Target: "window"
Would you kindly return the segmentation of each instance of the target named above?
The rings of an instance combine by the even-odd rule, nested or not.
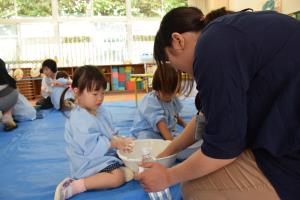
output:
[[[109,0],[93,0],[93,14],[96,16],[125,16],[126,14],[126,0],[113,0],[115,1]]]
[[[0,52],[1,58],[5,60],[6,61],[11,61],[15,59],[16,59],[17,45],[17,29],[16,25],[0,25]]]
[[[130,60],[134,63],[144,62],[151,59],[153,52],[153,47],[154,37],[158,29],[161,18],[165,13],[175,7],[187,5],[187,0],[117,0],[5,0],[0,0],[0,17],[6,18],[0,26],[0,54],[4,60],[16,62],[30,60],[38,61],[47,58],[57,58],[59,66],[78,66],[88,64],[118,64]],[[52,13],[59,15],[51,18]],[[57,6],[51,7],[52,3]],[[127,17],[128,13],[132,15]],[[131,10],[131,14],[127,11]],[[17,20],[14,16],[18,16]]]
[[[138,49],[138,51],[133,51],[132,54],[132,60],[135,62],[144,62],[145,58],[145,56],[149,57],[153,57],[153,52],[154,38],[157,31],[159,27],[160,22],[157,20],[136,20],[132,22],[133,45],[133,49]],[[151,60],[151,58],[148,59]]]
[[[173,8],[183,6],[187,6],[187,0],[151,0],[153,1],[145,0],[132,0],[131,2],[132,12],[132,16],[139,17],[160,17],[164,15],[166,13]]]
[[[69,15],[76,16],[84,16],[88,15],[87,12],[90,7],[90,5],[89,1],[83,0],[58,0],[59,14],[61,16],[71,16]]]
[[[0,2],[0,17],[3,18],[10,18],[10,17],[15,15],[14,2],[14,0],[3,0],[1,1]]]
[[[17,3],[16,8],[18,17],[19,16],[29,16],[33,17],[42,16],[50,16],[52,15],[51,8],[51,0],[42,0],[44,1],[36,0],[17,0],[16,3]]]
[[[0,17],[3,18],[10,18],[16,16],[36,17],[43,16],[51,16],[52,13],[51,8],[51,0],[42,0],[44,1],[36,0],[3,0],[1,1],[0,2]]]
[[[158,17],[161,15],[162,11],[162,4],[161,0],[151,0],[153,1],[145,0],[132,0],[131,2],[132,12],[132,16],[139,17]]]

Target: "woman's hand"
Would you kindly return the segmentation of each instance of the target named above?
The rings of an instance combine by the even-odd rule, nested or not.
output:
[[[162,165],[158,163],[152,162],[144,162],[140,164],[140,166],[146,169],[141,173],[139,173],[135,174],[135,179],[138,180],[146,192],[155,192],[160,191],[170,186],[170,176],[169,176],[167,168]]]

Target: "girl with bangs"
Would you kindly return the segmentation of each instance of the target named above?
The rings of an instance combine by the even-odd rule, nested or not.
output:
[[[72,88],[75,95],[75,106],[70,112],[69,116],[66,121],[65,128],[65,140],[67,145],[66,150],[68,158],[70,162],[71,178],[66,178],[57,186],[54,199],[57,200],[68,199],[77,194],[89,190],[115,188],[132,179],[133,173],[128,168],[124,167],[122,161],[116,156],[116,148],[125,151],[131,151],[133,142],[131,138],[119,137],[113,127],[111,114],[101,105],[104,98],[104,92],[106,88],[106,80],[102,73],[94,66],[84,66],[77,69],[73,77]]]
[[[182,105],[180,101],[177,96],[179,90],[178,83],[180,78],[177,73],[177,71],[170,66],[168,66],[164,75],[162,75],[162,70],[156,70],[154,74],[152,83],[153,91],[145,95],[140,104],[136,112],[132,127],[130,131],[132,135],[139,139],[158,139],[171,140],[180,134],[176,129],[177,124],[185,128],[185,123],[182,117],[179,116],[179,113],[182,109]]]

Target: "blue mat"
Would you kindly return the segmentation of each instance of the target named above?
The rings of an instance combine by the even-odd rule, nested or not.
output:
[[[57,184],[65,177],[69,176],[69,168],[65,152],[65,146],[63,134],[64,132],[64,123],[65,119],[61,113],[55,110],[47,110],[43,112],[44,118],[32,121],[24,122],[18,124],[18,128],[11,132],[2,132],[3,127],[0,123],[0,200],[48,200],[53,199],[55,189]],[[116,189],[91,191],[80,194],[71,199],[78,200],[106,199],[117,200],[148,199],[147,195],[137,181],[131,181]],[[104,103],[104,106],[111,111],[118,131],[128,136],[135,110],[135,102],[114,102],[112,103]],[[191,119],[191,117],[195,112],[193,97],[183,100],[184,107],[182,115],[186,122]],[[172,196],[174,200],[182,199],[179,184],[171,187]]]

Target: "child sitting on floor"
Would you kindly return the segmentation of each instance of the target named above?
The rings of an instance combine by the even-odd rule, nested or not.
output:
[[[134,141],[130,138],[117,137],[112,124],[111,114],[101,106],[104,98],[104,93],[106,86],[106,80],[102,73],[94,66],[84,66],[77,69],[73,78],[72,86],[75,96],[75,103],[76,107],[71,110],[69,116],[66,120],[65,129],[65,140],[67,145],[66,150],[68,158],[70,162],[71,178],[66,178],[57,186],[54,199],[59,200],[68,199],[77,194],[89,190],[114,188],[119,186],[133,178],[133,173],[129,168],[123,167],[123,163],[116,155],[116,148],[125,151],[131,151]]]
[[[18,93],[18,98],[17,102],[13,108],[12,111],[12,115],[14,119],[15,120],[19,122],[25,121],[29,121],[43,118],[43,116],[40,112],[35,109],[25,96],[20,93]]]
[[[69,89],[69,85],[70,86],[72,82],[67,73],[63,71],[58,71],[56,75],[56,80],[52,82],[52,92],[50,95],[51,101],[55,109],[60,110],[62,110],[62,106],[60,104],[61,98],[63,94],[64,96],[63,100],[68,99],[74,99],[74,95],[72,91],[70,90]]]
[[[37,101],[36,104],[37,105],[41,108],[39,109],[48,109],[53,107],[53,105],[51,102],[50,94],[52,93],[52,82],[56,80],[57,68],[57,62],[51,59],[46,59],[42,64],[41,73],[43,73],[45,75],[42,80],[41,87],[41,92],[42,98]]]
[[[178,85],[178,80],[179,78],[175,69],[168,67],[168,71],[165,76],[161,76],[161,71],[157,69],[154,74],[152,83],[153,91],[147,94],[142,100],[137,110],[132,127],[130,131],[132,135],[139,139],[145,139],[149,138],[158,139],[172,140],[178,134],[176,131],[176,124],[178,124],[185,128],[185,123],[179,115],[179,113],[182,108],[182,106],[179,100],[176,96],[179,88]]]

